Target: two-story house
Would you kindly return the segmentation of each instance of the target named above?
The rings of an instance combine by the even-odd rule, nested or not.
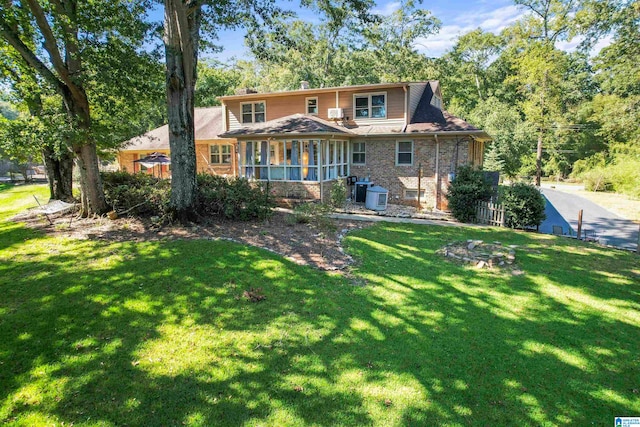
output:
[[[287,198],[326,199],[334,182],[350,176],[364,177],[389,190],[390,203],[415,204],[420,190],[420,202],[425,207],[446,208],[446,187],[457,166],[466,163],[481,165],[483,160],[484,142],[491,138],[485,132],[443,110],[439,82],[392,83],[313,89],[304,84],[300,90],[268,93],[245,92],[237,95],[222,97],[218,138],[205,140],[196,132],[196,147],[205,141],[209,148],[198,150],[199,169],[216,173],[212,164],[222,159],[218,153],[225,152],[233,170],[229,175],[270,182],[270,187],[278,197]]]

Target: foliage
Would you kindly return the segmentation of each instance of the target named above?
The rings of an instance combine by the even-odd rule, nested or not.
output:
[[[493,139],[491,147],[501,168],[496,169],[512,179],[517,175],[522,165],[522,157],[531,152],[534,145],[535,135],[529,124],[522,120],[519,113],[509,105],[493,97],[491,97],[478,105],[469,116],[469,120],[486,131]]]
[[[170,183],[166,180],[156,178],[151,175],[144,173],[131,174],[126,172],[104,172],[102,175],[107,203],[117,212],[120,214],[126,213],[132,216],[158,216],[162,217],[167,214]]]
[[[452,214],[458,221],[470,223],[475,221],[476,217],[476,207],[478,202],[483,201],[488,201],[492,195],[492,191],[491,184],[486,180],[482,171],[470,165],[464,165],[457,168],[455,179],[449,184],[447,196],[448,202],[448,206]]]
[[[504,207],[506,216],[505,221],[506,226],[513,228],[529,228],[539,226],[546,217],[545,212],[545,201],[543,197],[535,186],[523,183],[515,183],[508,187],[503,187],[500,196],[500,202]]]
[[[207,107],[220,105],[219,96],[232,95],[235,88],[240,87],[242,76],[240,71],[236,68],[210,59],[198,62],[198,78],[195,88],[195,107]]]
[[[346,276],[303,267],[269,252],[250,246],[210,240],[105,241],[101,239],[80,240],[44,235],[12,222],[0,222],[0,291],[3,295],[0,313],[0,390],[0,423],[11,426],[80,425],[145,425],[384,426],[457,424],[502,425],[606,425],[614,414],[640,413],[636,376],[611,374],[635,371],[637,364],[637,332],[640,327],[636,255],[558,237],[500,230],[384,223],[351,233],[345,239],[346,250],[358,261]],[[516,277],[508,270],[479,270],[444,261],[436,252],[448,243],[469,239],[516,245],[516,262],[523,275]],[[19,203],[13,194],[0,202],[0,217]],[[254,304],[243,295],[259,289],[265,300]],[[35,206],[30,190],[22,192],[23,198]]]
[[[326,204],[313,202],[305,202],[294,207],[292,215],[289,217],[292,223],[305,224],[310,224],[322,229],[333,230],[335,227],[328,215],[333,211],[332,207]]]
[[[330,192],[330,202],[331,206],[335,208],[340,208],[344,206],[346,200],[347,192],[344,179],[340,179],[333,182]]]
[[[617,157],[615,162],[606,165],[602,165],[586,170],[577,176],[582,180],[586,190],[591,191],[612,191],[628,195],[635,198],[640,198],[640,160],[631,158]]]
[[[266,185],[252,183],[244,178],[227,178],[215,175],[199,174],[197,178],[198,182],[198,196],[197,209],[199,214],[203,216],[220,216],[227,219],[243,220],[260,219],[265,219],[270,216],[275,203]]]

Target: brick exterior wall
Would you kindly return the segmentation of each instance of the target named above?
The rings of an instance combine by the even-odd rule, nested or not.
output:
[[[422,169],[421,190],[425,190],[424,198],[421,198],[421,207],[426,208],[432,208],[437,205],[439,209],[446,209],[445,195],[448,184],[448,174],[457,166],[469,162],[469,140],[465,138],[453,139],[439,139],[439,160],[438,164],[439,174],[436,178],[436,141],[432,138],[413,139],[413,165],[396,165],[396,141],[412,141],[406,138],[401,139],[380,139],[354,140],[354,142],[365,142],[366,165],[351,165],[350,172],[360,178],[369,177],[372,182],[389,190],[389,203],[409,205],[417,205],[417,200],[405,200],[405,190],[418,190],[418,168],[421,163]]]
[[[447,210],[446,192],[449,183],[448,176],[457,166],[471,162],[478,163],[482,160],[472,153],[479,150],[467,137],[451,138],[439,138],[439,160],[438,164],[439,174],[436,178],[436,140],[432,138],[423,138],[374,139],[370,138],[353,139],[353,142],[365,142],[366,165],[350,165],[350,174],[361,178],[369,177],[372,182],[389,190],[389,203],[417,206],[417,200],[405,199],[405,190],[418,190],[418,166],[422,165],[422,178],[420,185],[425,194],[421,199],[421,206],[426,209],[436,207],[442,210]],[[270,190],[278,199],[307,200],[320,200],[320,183],[270,181]],[[233,164],[216,166],[208,164],[209,156],[209,143],[197,143],[196,147],[197,171],[222,175],[235,176],[234,170],[236,165],[235,143],[232,150]],[[413,141],[413,165],[396,165],[396,145],[397,141]],[[134,168],[133,161],[151,152],[120,152],[118,158],[120,169],[130,172],[139,171],[139,167]],[[335,181],[322,183],[323,198],[326,203],[330,200],[331,187]],[[167,171],[163,169],[163,176],[168,176]],[[167,154],[169,150],[157,150]]]

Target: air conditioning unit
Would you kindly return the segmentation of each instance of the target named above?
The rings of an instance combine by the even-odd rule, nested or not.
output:
[[[342,108],[329,108],[328,111],[328,118],[331,119],[340,119],[344,117]]]

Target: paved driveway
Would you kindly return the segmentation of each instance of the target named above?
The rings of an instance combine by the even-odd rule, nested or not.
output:
[[[582,230],[586,230],[590,238],[594,233],[600,243],[627,249],[636,250],[638,242],[639,225],[630,220],[625,219],[582,197],[569,193],[543,187],[542,193],[552,207],[571,227],[574,235],[577,230],[579,210],[583,210],[583,221]],[[547,210],[553,218],[558,218],[554,212]]]

